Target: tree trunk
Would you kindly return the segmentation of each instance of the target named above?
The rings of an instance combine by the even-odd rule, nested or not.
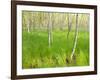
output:
[[[32,14],[32,30],[35,30],[35,16],[33,11]]]
[[[67,18],[68,16],[68,29],[67,38],[67,40],[72,26],[71,14],[70,16],[68,12]]]
[[[74,45],[72,50],[71,59],[72,60],[75,53],[76,45],[77,45],[78,33],[78,12],[76,15],[76,28],[74,41]]]
[[[52,27],[51,15],[53,14],[49,13],[48,14],[49,18],[48,19],[48,43],[50,48],[51,44],[52,39],[51,39]]]

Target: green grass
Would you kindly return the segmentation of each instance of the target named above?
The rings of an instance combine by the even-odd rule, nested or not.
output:
[[[62,67],[79,66],[88,66],[89,64],[89,32],[81,31],[79,32],[78,37],[77,46],[75,52],[74,58],[71,62],[70,57],[71,55],[74,42],[74,36],[75,32],[73,31],[70,32],[68,39],[67,38],[67,31],[59,31],[61,30],[54,31],[52,32],[53,38],[53,40],[50,48],[48,45],[48,32],[46,31],[38,31],[34,30],[36,31],[32,31],[29,33],[25,31],[23,31],[22,36],[22,67],[23,69],[32,68],[41,68],[58,67]],[[66,60],[67,58],[67,62]]]

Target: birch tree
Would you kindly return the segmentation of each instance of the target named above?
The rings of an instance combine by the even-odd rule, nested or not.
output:
[[[26,24],[28,33],[30,32],[31,22],[31,13],[30,12],[26,14],[28,15],[26,17],[28,18],[26,19],[27,21],[26,20],[27,24],[26,22],[27,26]]]
[[[52,13],[48,13],[49,18],[48,19],[48,43],[50,48],[51,44],[51,40],[52,41],[51,37],[52,33],[51,35],[52,31],[52,20],[51,22]]]
[[[76,45],[77,45],[78,33],[78,12],[76,15],[76,27],[74,40],[74,45],[72,50],[71,59],[72,60],[75,53]]]

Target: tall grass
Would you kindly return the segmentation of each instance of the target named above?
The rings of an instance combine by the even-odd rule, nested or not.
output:
[[[22,67],[23,69],[32,68],[41,68],[56,67],[60,67],[77,66],[88,66],[89,64],[89,34],[90,33],[86,32],[79,31],[77,45],[75,52],[74,59],[72,62],[70,59],[70,55],[71,57],[72,49],[74,44],[73,40],[74,42],[74,33],[76,32],[72,31],[70,33],[68,39],[67,38],[67,31],[59,31],[61,30],[53,31],[52,33],[53,37],[53,41],[50,48],[48,45],[48,32],[46,31],[35,31],[37,30],[33,31],[29,33],[27,31],[23,31],[22,36]]]

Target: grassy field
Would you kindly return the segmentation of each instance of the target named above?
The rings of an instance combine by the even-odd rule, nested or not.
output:
[[[80,31],[78,35],[77,47],[76,48],[74,58],[72,62],[70,59],[70,55],[71,57],[72,50],[74,43],[74,36],[75,32],[73,31],[70,32],[68,40],[67,37],[67,31],[63,31],[57,30],[59,31],[54,31],[52,32],[53,38],[53,40],[50,48],[48,45],[48,32],[46,31],[33,31],[29,33],[25,31],[23,31],[22,38],[22,67],[23,69],[34,68],[40,68],[57,67],[62,67],[79,66],[88,66],[89,64],[89,32]]]

